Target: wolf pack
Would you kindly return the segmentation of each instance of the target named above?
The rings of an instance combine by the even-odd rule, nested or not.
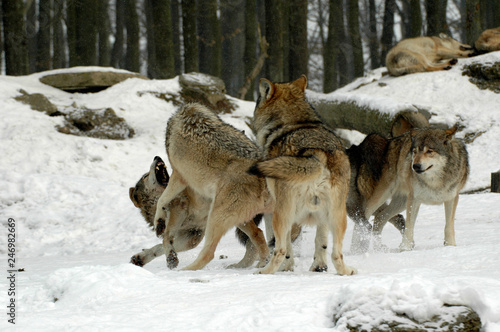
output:
[[[227,268],[250,268],[256,264],[258,274],[272,274],[278,271],[294,271],[293,243],[301,233],[303,226],[316,226],[314,253],[310,271],[322,272],[328,269],[328,246],[332,235],[331,261],[339,275],[353,275],[358,271],[345,263],[342,251],[348,216],[354,223],[351,253],[365,253],[372,243],[374,250],[389,250],[382,242],[381,232],[388,220],[403,236],[399,249],[405,251],[414,249],[414,227],[421,204],[444,205],[445,216],[444,245],[455,246],[454,220],[460,192],[465,185],[469,172],[468,154],[464,143],[455,137],[458,127],[434,128],[424,119],[419,122],[395,121],[390,138],[374,133],[367,135],[363,141],[346,149],[331,127],[325,124],[306,98],[307,77],[303,76],[292,82],[278,84],[261,77],[258,88],[259,92],[251,125],[255,140],[224,121],[211,109],[199,103],[185,104],[167,122],[165,145],[171,171],[160,157],[155,156],[150,168],[129,191],[131,200],[162,242],[133,256],[130,262],[141,267],[164,254],[168,268],[173,269],[179,265],[178,253],[203,245],[196,259],[184,266],[182,270],[200,270],[210,263],[220,240],[230,229],[236,228],[236,237],[246,249],[241,260]],[[485,31],[473,48],[446,36],[428,37],[416,42],[402,41],[387,54],[387,66],[390,74],[396,76],[421,71],[439,70],[433,61],[437,61],[442,71],[457,61],[445,59],[470,55],[474,52],[500,49],[500,28]],[[425,47],[441,57],[432,59],[421,50]],[[263,232],[260,226],[262,218],[265,224]],[[485,45],[497,44],[488,49]]]

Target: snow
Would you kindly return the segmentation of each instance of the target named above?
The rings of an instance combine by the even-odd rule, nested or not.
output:
[[[216,258],[200,271],[167,270],[164,256],[141,268],[128,263],[132,255],[159,242],[129,199],[128,190],[148,169],[155,154],[167,160],[163,144],[166,122],[175,109],[172,104],[155,97],[154,93],[175,93],[179,91],[178,79],[154,80],[129,79],[97,94],[69,94],[41,84],[37,74],[23,77],[0,76],[0,254],[7,277],[7,220],[13,218],[16,224],[16,269],[23,268],[16,276],[16,326],[8,323],[6,314],[0,320],[1,331],[134,331],[317,331],[326,330],[347,331],[347,324],[360,324],[368,330],[384,320],[397,319],[397,314],[405,314],[419,322],[437,314],[444,303],[467,305],[479,313],[485,331],[500,331],[500,243],[497,235],[500,230],[500,195],[486,191],[471,195],[461,195],[456,216],[456,247],[443,247],[444,211],[443,206],[421,206],[415,231],[416,248],[410,252],[396,252],[402,236],[390,225],[383,230],[383,242],[394,250],[384,253],[370,251],[362,256],[349,253],[353,225],[349,220],[344,245],[345,262],[359,270],[356,276],[337,276],[331,262],[327,273],[309,272],[314,246],[314,229],[307,227],[295,245],[295,271],[255,276],[256,268],[238,270],[224,268],[240,260],[246,250],[236,240],[232,230],[223,238],[216,251]],[[402,78],[379,77],[379,82],[388,83],[382,89],[375,84],[353,89],[375,72],[326,98],[343,98],[376,105],[390,113],[412,104],[427,108],[441,121],[452,124],[458,119],[467,126],[465,130],[483,130],[487,131],[468,146],[472,173],[467,189],[488,187],[490,173],[498,169],[500,125],[498,111],[500,96],[488,91],[481,91],[456,74],[458,67],[448,72],[416,74]],[[55,128],[63,122],[62,117],[50,117],[14,100],[20,88],[30,93],[43,93],[65,113],[73,103],[92,109],[111,107],[135,130],[135,137],[124,141],[104,140],[61,134]],[[221,117],[251,136],[246,120],[252,115],[254,104],[233,99],[240,107],[234,114]],[[0,280],[0,306],[7,308],[10,281],[3,276]],[[178,253],[181,268],[193,262],[202,245],[190,251]],[[499,61],[498,52],[483,58]],[[474,59],[459,61],[459,66]]]

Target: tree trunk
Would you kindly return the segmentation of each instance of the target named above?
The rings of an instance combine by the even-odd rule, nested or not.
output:
[[[198,14],[197,25],[198,23],[199,47],[199,68],[200,72],[209,74],[217,77],[221,77],[221,32],[220,23],[217,15],[218,5],[218,0],[205,0],[199,2]]]
[[[199,72],[198,51],[197,35],[196,16],[196,0],[182,0],[181,4],[182,8],[183,39],[184,47],[184,73]]]
[[[172,31],[173,48],[174,68],[174,72],[176,76],[182,74],[182,70],[181,47],[181,41],[180,34],[181,36],[180,21],[180,5],[179,0],[171,0],[171,9]]]
[[[243,59],[244,65],[244,74],[245,78],[248,78],[256,64],[257,44],[257,27],[256,8],[256,4],[255,0],[245,0],[245,46]],[[246,92],[243,99],[253,101],[254,99],[253,94],[255,87],[253,78]]]
[[[109,0],[98,0],[97,26],[98,32],[98,65],[106,67],[110,65],[111,50],[109,38],[110,24],[109,16],[108,12],[109,6]]]
[[[36,71],[45,71],[51,69],[51,24],[52,26],[51,17],[51,0],[39,0],[38,22],[39,26],[37,36],[37,52]]]
[[[175,76],[173,44],[171,22],[170,1],[154,1],[152,7],[152,15],[153,23],[151,26],[152,30],[153,28],[155,60],[156,66],[154,72],[154,78],[164,79],[171,78]]]
[[[6,75],[24,75],[28,74],[28,63],[27,42],[24,15],[24,9],[25,9],[23,1],[2,1],[3,21],[3,28],[5,52],[5,59]]]
[[[140,72],[140,59],[139,36],[139,23],[136,5],[136,0],[128,0],[125,8],[126,18],[125,24],[127,32],[126,37],[126,44],[125,65],[125,69],[134,72]]]
[[[245,37],[243,33],[244,29],[245,11],[245,0],[223,0],[220,2],[221,10],[221,23],[223,40],[222,41],[222,78],[225,83],[228,95],[236,96],[239,88],[242,86],[244,78],[244,71],[243,58]]]
[[[33,73],[36,72],[37,52],[37,18],[36,1],[32,1],[26,4],[28,4],[26,15],[26,25],[27,45],[29,73]]]
[[[97,8],[97,0],[88,0],[84,1],[80,0],[75,0],[75,13],[76,41],[75,49],[76,63],[75,65],[84,66],[93,66],[97,65],[97,28],[96,24]]]
[[[409,0],[410,2],[410,22],[408,36],[410,38],[417,37],[421,36],[422,20],[422,15],[420,3],[420,0]]]
[[[290,39],[289,52],[289,80],[296,80],[303,74],[308,75],[308,63],[307,24],[308,4],[306,0],[291,0],[289,3],[289,10],[290,14],[289,21],[289,35]]]
[[[112,50],[111,57],[111,66],[117,68],[124,68],[124,56],[123,58],[124,50],[124,19],[126,3],[127,0],[116,0],[115,7],[115,39]]]
[[[67,67],[66,66],[65,41],[64,36],[63,24],[63,20],[64,0],[54,0],[53,6],[54,10],[53,19],[53,42],[52,40],[53,48],[53,67],[54,69]]]
[[[363,51],[361,37],[359,22],[359,0],[349,0],[348,20],[349,28],[349,34],[351,38],[351,42],[353,53],[354,77],[362,77],[364,74],[364,66]]]
[[[385,59],[387,54],[393,45],[394,31],[394,14],[396,5],[395,0],[386,0],[385,2],[384,17],[383,28],[381,40],[381,57],[385,64]]]
[[[481,33],[482,32],[481,28],[481,24],[480,5],[479,0],[466,0],[466,43],[473,46],[475,42]]]
[[[67,37],[69,64],[70,68],[78,65],[78,61],[76,51],[76,42],[77,44],[76,35],[76,0],[68,0],[66,8],[66,17]]]
[[[281,82],[284,80],[283,71],[283,35],[282,0],[265,1],[265,15],[266,25],[265,36],[269,44],[268,53],[269,57],[266,63],[266,78],[274,82]]]
[[[323,91],[326,93],[334,91],[338,88],[338,72],[336,66],[337,59],[339,51],[339,45],[338,34],[336,30],[336,14],[340,12],[342,15],[342,11],[338,9],[342,0],[329,0],[329,15],[327,39],[324,51],[324,80]]]
[[[426,36],[437,36],[441,32],[440,25],[440,17],[439,12],[440,4],[440,0],[425,0],[425,4],[427,19],[427,29]]]
[[[368,35],[369,43],[369,49],[370,57],[371,69],[375,69],[380,67],[380,58],[378,36],[377,30],[376,11],[376,7],[375,0],[369,0],[369,31]]]

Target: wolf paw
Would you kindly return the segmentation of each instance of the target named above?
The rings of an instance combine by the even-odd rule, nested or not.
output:
[[[410,251],[414,249],[415,245],[413,241],[409,242],[402,242],[399,247],[399,248],[401,252],[406,251]]]
[[[140,254],[135,254],[137,255],[132,256],[130,262],[131,263],[137,266],[142,267],[145,265]]]
[[[354,268],[349,266],[345,266],[345,270],[342,273],[338,271],[337,270],[338,274],[343,275],[354,275],[358,273],[357,271],[358,270]]]
[[[458,63],[458,60],[457,59],[453,59],[449,61],[450,66],[451,65],[454,65]]]
[[[156,227],[156,234],[159,238],[164,232],[166,227],[165,224],[165,220],[161,218],[157,220]]]
[[[328,268],[328,266],[326,265],[319,265],[315,266],[311,266],[310,271],[315,272],[327,272]]]
[[[179,263],[179,262],[177,254],[174,250],[170,250],[170,251],[167,257],[167,266],[169,269],[173,269],[177,267]]]

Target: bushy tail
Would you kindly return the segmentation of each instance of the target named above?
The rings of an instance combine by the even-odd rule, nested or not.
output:
[[[295,183],[300,183],[313,180],[320,176],[323,170],[324,163],[317,158],[317,156],[298,157],[294,156],[281,156],[273,159],[258,162],[253,165],[249,172],[255,174],[273,178],[281,179]]]

